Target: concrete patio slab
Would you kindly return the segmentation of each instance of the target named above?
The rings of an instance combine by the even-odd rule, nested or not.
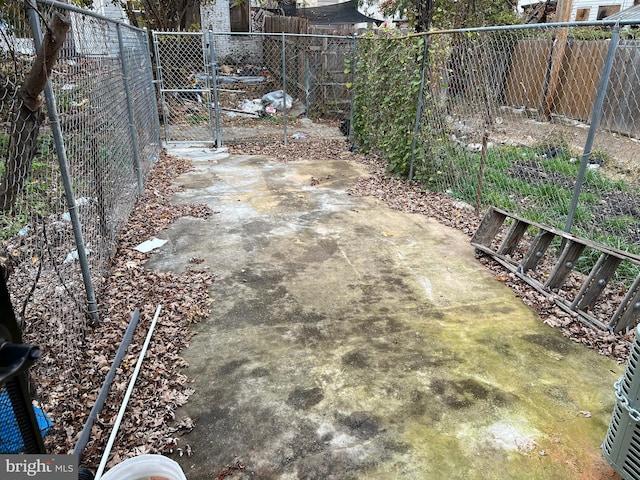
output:
[[[196,334],[184,354],[196,393],[179,413],[196,419],[195,429],[181,440],[191,446],[194,456],[176,456],[189,480],[214,479],[224,467],[239,460],[246,467],[232,478],[275,479],[574,479],[616,478],[600,452],[615,401],[613,383],[622,373],[624,367],[574,343],[546,325],[475,259],[468,237],[427,218],[393,211],[375,199],[349,196],[346,189],[367,172],[346,158],[281,163],[261,156],[233,156],[203,147],[183,146],[168,149],[170,154],[194,159],[194,170],[176,179],[184,189],[173,198],[174,203],[207,203],[215,213],[208,219],[182,218],[157,236],[169,241],[152,255],[147,268],[178,272],[192,267],[191,258],[205,259],[196,268],[208,268],[218,276],[211,287],[212,311],[209,319],[195,326]]]

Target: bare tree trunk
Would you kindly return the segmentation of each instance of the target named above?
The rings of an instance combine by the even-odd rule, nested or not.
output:
[[[69,18],[57,12],[53,16],[51,24],[44,37],[43,42],[31,70],[18,94],[19,99],[12,113],[13,125],[6,164],[5,175],[0,186],[0,211],[10,211],[14,206],[17,198],[29,174],[32,161],[36,153],[39,129],[44,117],[41,107],[42,103],[42,98],[41,94],[50,75],[71,24]]]

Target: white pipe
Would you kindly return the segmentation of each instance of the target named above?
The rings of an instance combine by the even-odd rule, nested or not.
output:
[[[139,356],[134,372],[130,381],[117,417],[113,426],[113,428],[100,464],[95,476],[93,480],[99,480],[103,473],[111,450],[116,437],[130,397],[142,364],[156,324],[161,310],[162,305],[158,305],[157,309],[147,335],[146,339]]]

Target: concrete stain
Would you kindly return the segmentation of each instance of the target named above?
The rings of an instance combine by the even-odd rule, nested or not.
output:
[[[147,267],[183,271],[192,255],[205,258],[204,266],[219,275],[211,290],[213,310],[209,319],[195,327],[196,335],[184,355],[191,366],[186,373],[194,379],[195,394],[179,414],[196,418],[196,428],[181,441],[191,444],[194,457],[176,457],[190,480],[209,479],[237,457],[248,467],[239,478],[266,479],[415,479],[596,478],[609,472],[599,454],[615,399],[611,383],[623,372],[614,362],[574,344],[546,326],[475,260],[467,237],[422,217],[391,211],[373,199],[349,197],[344,189],[365,172],[348,161],[278,163],[262,157],[230,157],[213,162],[197,162],[194,172],[177,179],[185,189],[173,201],[204,201],[220,212],[203,223],[183,218],[162,233],[171,242],[153,255]],[[311,177],[324,180],[312,187]]]
[[[307,389],[301,388],[295,388],[288,396],[287,403],[297,410],[301,409],[306,410],[319,403],[324,397],[322,388],[317,387]]]

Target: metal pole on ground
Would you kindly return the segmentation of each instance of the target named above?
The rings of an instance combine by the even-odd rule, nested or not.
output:
[[[134,108],[131,93],[129,68],[125,56],[125,50],[122,32],[120,24],[116,24],[121,64],[122,69],[129,124],[129,129],[133,153],[134,170],[136,174],[139,194],[143,194],[143,181],[142,172],[140,164],[140,156],[138,139],[135,124]]]
[[[574,190],[565,227],[565,232],[570,233],[572,228],[579,199],[592,150],[593,144],[598,126],[606,93],[610,78],[620,34],[620,27],[617,23],[613,29],[609,47],[602,72],[595,102],[593,107],[589,129],[582,156],[581,163]]]
[[[135,309],[129,324],[126,330],[113,362],[100,390],[98,397],[95,401],[88,418],[79,436],[72,454],[80,455],[88,442],[90,438],[91,430],[94,423],[101,411],[107,398],[111,384],[131,342],[138,323],[140,313],[139,309]]]
[[[138,376],[155,328],[162,306],[158,304],[154,317],[150,326],[144,343],[131,378],[122,403],[115,421],[98,469],[95,476],[95,480],[99,480],[103,474],[112,448],[118,433],[118,431]]]
[[[47,79],[44,90],[50,125],[53,136],[66,199],[72,226],[80,265],[87,298],[87,312],[94,322],[99,322],[97,303],[88,261],[74,194],[70,177],[66,152],[62,131],[58,117],[55,97],[50,79]],[[35,0],[26,0],[26,4],[31,28],[33,35],[36,51],[40,50],[43,40],[39,16],[35,4]]]

